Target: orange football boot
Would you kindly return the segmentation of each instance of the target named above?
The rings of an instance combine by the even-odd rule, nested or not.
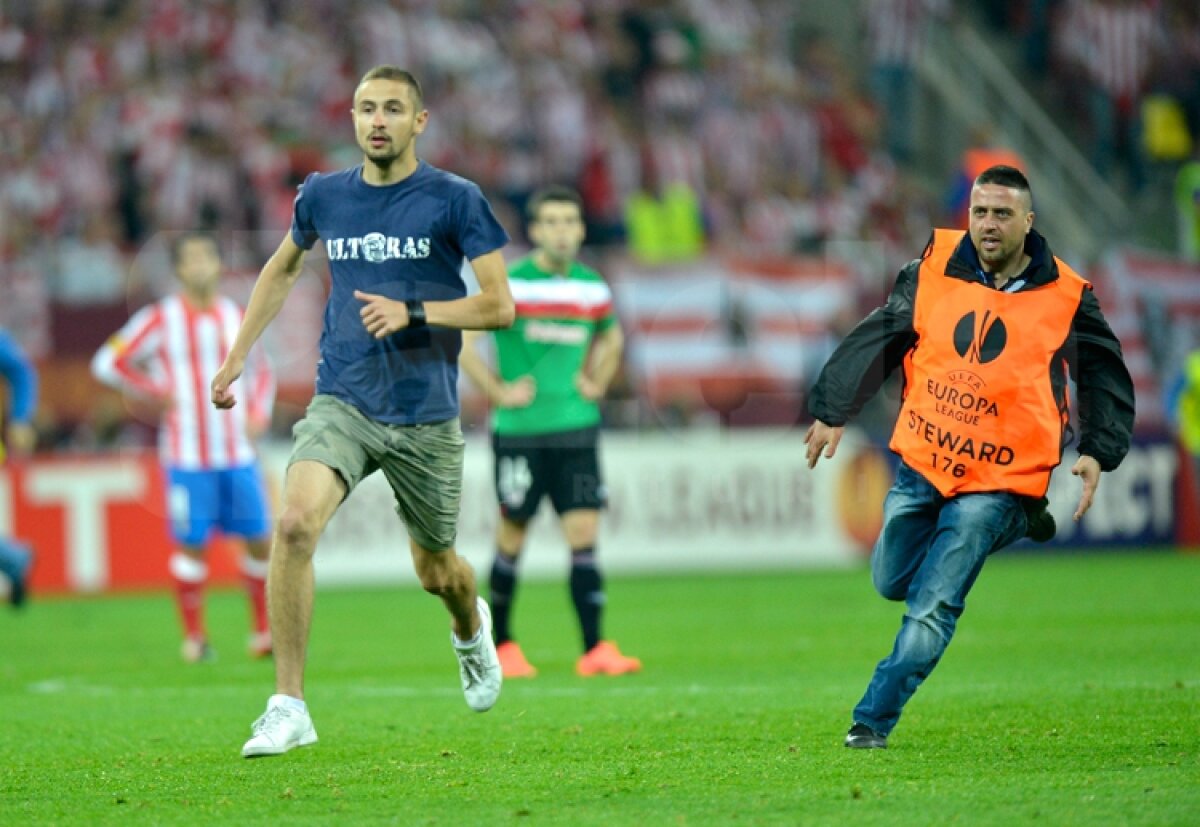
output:
[[[623,655],[612,641],[601,641],[585,654],[580,657],[576,665],[576,673],[586,677],[604,674],[609,675],[618,675],[638,673],[642,667],[640,659]]]
[[[497,647],[497,653],[501,666],[502,673],[505,678],[531,678],[537,675],[537,669],[529,663],[517,642],[509,639]]]

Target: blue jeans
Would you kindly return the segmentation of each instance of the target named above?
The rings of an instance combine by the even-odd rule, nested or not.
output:
[[[884,505],[884,526],[873,551],[871,561],[873,584],[886,599],[906,602],[907,608],[891,654],[878,664],[866,692],[854,710],[853,719],[886,736],[894,728],[907,701],[935,667],[953,635],[967,595],[989,555],[1026,535],[1026,519],[1019,497],[1007,492],[963,494],[946,499],[921,475],[902,463]]]

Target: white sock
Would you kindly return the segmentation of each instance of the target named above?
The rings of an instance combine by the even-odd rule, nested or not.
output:
[[[271,696],[268,703],[269,706],[283,706],[301,712],[307,713],[307,706],[304,700],[281,694],[276,694]]]
[[[457,637],[457,633],[453,634],[454,643],[457,648],[464,649],[470,649],[476,647],[482,640],[482,635],[484,628],[482,624],[474,637],[467,641],[463,641]]]
[[[206,581],[208,570],[206,563],[182,552],[175,552],[169,559],[168,568],[173,577],[184,583],[202,583]]]

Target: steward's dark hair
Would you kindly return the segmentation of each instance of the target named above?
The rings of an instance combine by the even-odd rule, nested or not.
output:
[[[1005,165],[995,165],[984,170],[976,179],[974,185],[981,185],[991,184],[1014,189],[1027,193],[1032,204],[1032,192],[1027,178],[1020,170],[1014,167]]]

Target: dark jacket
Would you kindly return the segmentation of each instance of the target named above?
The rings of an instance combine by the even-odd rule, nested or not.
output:
[[[1077,387],[1080,431],[1079,453],[1094,457],[1105,472],[1117,468],[1129,449],[1134,417],[1134,386],[1123,359],[1120,344],[1104,317],[1092,290],[1086,289],[1073,319],[1070,334],[1050,367],[1056,392],[1067,383],[1061,367],[1064,356]],[[908,263],[900,272],[886,304],[872,312],[849,333],[828,360],[810,394],[808,406],[811,416],[831,426],[841,426],[855,416],[917,344],[917,335],[913,327],[913,309],[920,265],[931,249],[928,245],[921,258]],[[1058,267],[1043,236],[1032,230],[1026,238],[1025,252],[1032,258],[1028,268],[1013,281],[1022,283],[1016,290],[1030,289],[1058,279]],[[991,284],[989,276],[983,272],[969,235],[964,235],[946,267],[946,276]]]

